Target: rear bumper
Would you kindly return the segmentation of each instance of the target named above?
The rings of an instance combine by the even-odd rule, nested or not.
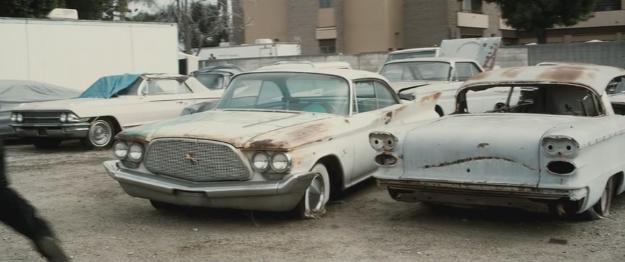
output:
[[[29,138],[83,138],[88,136],[90,124],[85,122],[83,123],[44,124],[34,123],[11,124],[11,128],[12,127],[16,136],[20,137]]]
[[[156,200],[178,205],[254,210],[277,211],[287,211],[292,209],[297,205],[316,173],[293,174],[282,180],[276,181],[250,181],[193,183],[155,175],[147,174],[124,168],[119,168],[119,161],[113,160],[102,163],[110,176],[116,180],[129,195],[136,197]]]
[[[570,203],[578,202],[587,198],[588,194],[588,188],[556,189],[506,185],[466,183],[459,183],[443,181],[409,180],[382,179],[378,178],[379,184],[388,188],[391,195],[395,200],[409,202],[414,202],[421,201],[454,204],[496,206],[515,207],[533,211],[545,211],[549,204]]]

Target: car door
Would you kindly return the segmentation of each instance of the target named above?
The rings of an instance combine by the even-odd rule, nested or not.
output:
[[[394,94],[392,88],[382,81],[375,79],[367,79],[354,81],[353,112],[350,122],[353,128],[352,138],[354,150],[353,172],[349,180],[352,184],[365,178],[378,168],[372,160],[377,153],[370,147],[368,141],[370,132],[378,130],[384,125],[392,120],[393,114],[400,104],[397,98]]]
[[[179,116],[185,107],[195,102],[196,100],[190,88],[179,79],[171,78],[163,78],[159,79],[147,79],[145,85],[141,92],[144,97],[145,105],[145,110],[142,110],[142,117],[144,123],[172,118]]]

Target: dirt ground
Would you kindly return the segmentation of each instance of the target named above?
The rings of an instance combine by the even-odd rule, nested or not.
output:
[[[13,187],[29,199],[54,226],[67,251],[75,261],[382,261],[625,261],[625,196],[616,198],[610,218],[592,222],[565,220],[546,215],[507,209],[471,209],[449,208],[433,210],[420,204],[395,202],[373,181],[366,182],[330,205],[326,216],[316,220],[296,220],[281,214],[232,210],[188,209],[172,212],[158,212],[147,201],[127,196],[115,181],[108,176],[100,163],[113,157],[111,151],[86,151],[76,144],[69,143],[57,150],[47,151],[37,150],[30,146],[16,145],[8,147],[8,169]],[[4,225],[0,225],[0,261],[41,261],[28,242]]]

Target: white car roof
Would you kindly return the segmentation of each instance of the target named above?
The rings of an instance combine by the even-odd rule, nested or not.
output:
[[[367,71],[350,69],[319,69],[311,68],[307,69],[285,68],[279,69],[267,69],[259,70],[243,73],[240,75],[255,73],[279,72],[294,73],[306,73],[321,74],[338,76],[346,79],[351,80],[367,78],[373,78],[380,79],[384,80],[388,82],[383,76],[376,73],[371,72]]]
[[[514,83],[566,83],[583,85],[593,89],[598,93],[602,95],[609,82],[619,76],[625,75],[625,69],[607,66],[574,64],[561,64],[549,66],[538,66],[516,67],[494,70],[481,73],[473,77],[464,83],[463,88],[478,85],[485,85],[501,83],[509,84]]]
[[[438,47],[427,47],[423,48],[414,48],[398,50],[390,52],[389,51],[389,55],[395,54],[408,53],[423,51],[435,51],[441,49]]]
[[[270,65],[261,67],[256,70],[263,70],[286,69],[308,69],[313,68],[324,69],[322,68],[331,69],[351,69],[351,65],[349,63],[340,61],[322,62],[297,61],[296,61],[280,61]]]
[[[431,57],[427,58],[417,58],[399,59],[390,61],[385,63],[385,65],[388,64],[396,63],[415,62],[419,62],[423,61],[428,62],[445,62],[449,63],[462,62],[473,62],[477,64],[480,64],[475,61],[470,59],[461,58],[445,57]]]

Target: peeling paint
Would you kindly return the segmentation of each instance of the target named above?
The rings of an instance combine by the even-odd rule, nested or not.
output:
[[[426,165],[421,168],[425,169],[434,168],[455,165],[459,164],[473,161],[486,160],[501,160],[509,162],[516,163],[520,164],[529,169],[534,170],[536,170],[534,168],[522,163],[519,163],[509,158],[493,156],[477,156],[479,157],[474,157],[462,159],[454,160],[456,161],[445,162],[433,165]]]

